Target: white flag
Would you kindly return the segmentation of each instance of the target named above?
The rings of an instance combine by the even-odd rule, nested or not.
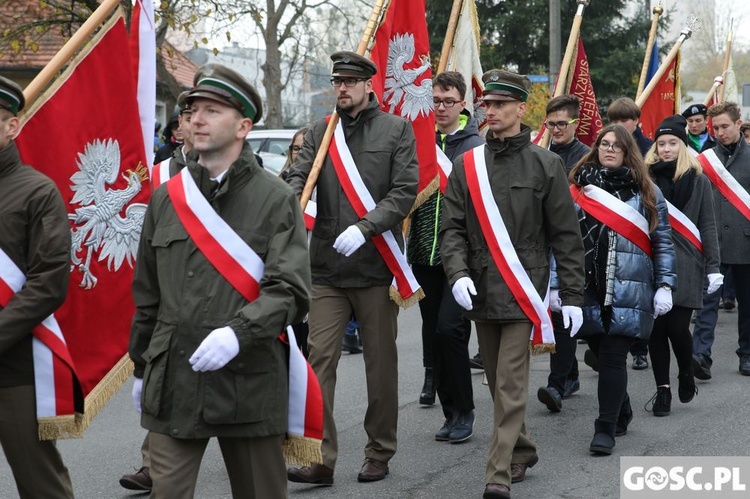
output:
[[[485,118],[485,107],[481,100],[483,89],[482,77],[483,73],[480,60],[480,32],[476,7],[474,0],[464,0],[455,33],[453,45],[447,66],[447,70],[460,72],[467,83],[467,94],[464,99],[467,103],[467,109],[476,118],[480,131],[483,132],[486,125]]]
[[[723,100],[734,102],[739,104],[739,92],[736,75],[733,69],[733,61],[731,53],[730,55],[724,81],[724,87]]]

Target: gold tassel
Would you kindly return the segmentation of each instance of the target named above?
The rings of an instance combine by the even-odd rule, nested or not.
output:
[[[401,307],[405,309],[410,307],[415,304],[420,300],[425,297],[424,291],[420,288],[413,294],[408,298],[404,299],[399,293],[395,287],[391,286],[389,290],[389,295],[391,300]]]
[[[534,345],[530,339],[529,344],[529,349],[532,355],[539,355],[548,353],[552,353],[552,354],[556,353],[556,348],[554,343],[547,343]]]
[[[288,466],[310,466],[314,464],[322,464],[321,440],[297,435],[288,435],[283,445],[283,453],[285,461]]]
[[[39,418],[39,436],[41,440],[51,440],[71,438],[81,438],[84,432],[92,422],[96,415],[103,409],[106,404],[119,390],[132,374],[134,367],[129,355],[125,354],[85,398],[84,407],[84,414],[69,415],[44,418]]]
[[[439,188],[440,182],[440,178],[438,174],[421,192],[419,192],[411,209],[409,214],[413,213],[416,209],[420,206]]]

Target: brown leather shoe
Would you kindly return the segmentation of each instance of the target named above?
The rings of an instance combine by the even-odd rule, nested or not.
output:
[[[485,490],[483,495],[483,499],[510,499],[510,488],[506,485],[492,483],[486,484]]]
[[[378,481],[384,479],[389,472],[388,464],[387,463],[370,458],[366,458],[360,471],[357,478],[359,482],[369,482]]]
[[[312,466],[300,467],[287,467],[287,476],[289,481],[297,483],[304,483],[309,484],[329,486],[333,484],[333,475],[334,471],[326,466],[321,464],[313,464]]]
[[[148,467],[141,467],[136,473],[123,475],[120,479],[119,482],[122,487],[129,490],[144,491],[151,491],[153,486]]]
[[[526,463],[511,463],[511,483],[517,483],[523,481],[525,477],[527,469],[532,467],[538,463],[539,459],[538,455],[534,455],[531,460]]]

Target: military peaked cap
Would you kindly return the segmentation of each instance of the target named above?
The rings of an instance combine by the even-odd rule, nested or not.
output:
[[[339,51],[330,56],[333,62],[332,77],[342,76],[357,77],[369,79],[377,73],[377,66],[370,60],[354,52],[346,51]]]
[[[488,100],[510,101],[513,100],[526,102],[531,88],[531,83],[528,77],[504,70],[498,69],[493,69],[488,71],[481,77],[484,84],[483,99]]]
[[[186,97],[186,101],[189,105],[196,98],[207,98],[234,107],[245,117],[250,118],[254,124],[262,118],[262,102],[257,90],[238,73],[231,69],[222,65],[213,63],[199,68],[194,77],[194,86]]]
[[[16,116],[24,108],[25,100],[21,87],[10,79],[0,76],[0,107],[9,110]]]

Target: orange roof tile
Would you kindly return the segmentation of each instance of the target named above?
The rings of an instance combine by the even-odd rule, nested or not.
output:
[[[21,40],[16,44],[17,50],[0,48],[0,69],[10,69],[34,73],[42,69],[55,55],[69,37],[64,35],[59,28],[54,28],[41,35],[33,32],[26,32]],[[35,19],[44,19],[54,14],[52,7],[40,8],[38,0],[0,0],[0,39],[6,30],[10,30],[22,23],[27,23]],[[160,49],[166,68],[183,88],[191,88],[194,74],[198,67],[181,52],[165,41]],[[0,47],[7,47],[9,43],[3,42]]]

